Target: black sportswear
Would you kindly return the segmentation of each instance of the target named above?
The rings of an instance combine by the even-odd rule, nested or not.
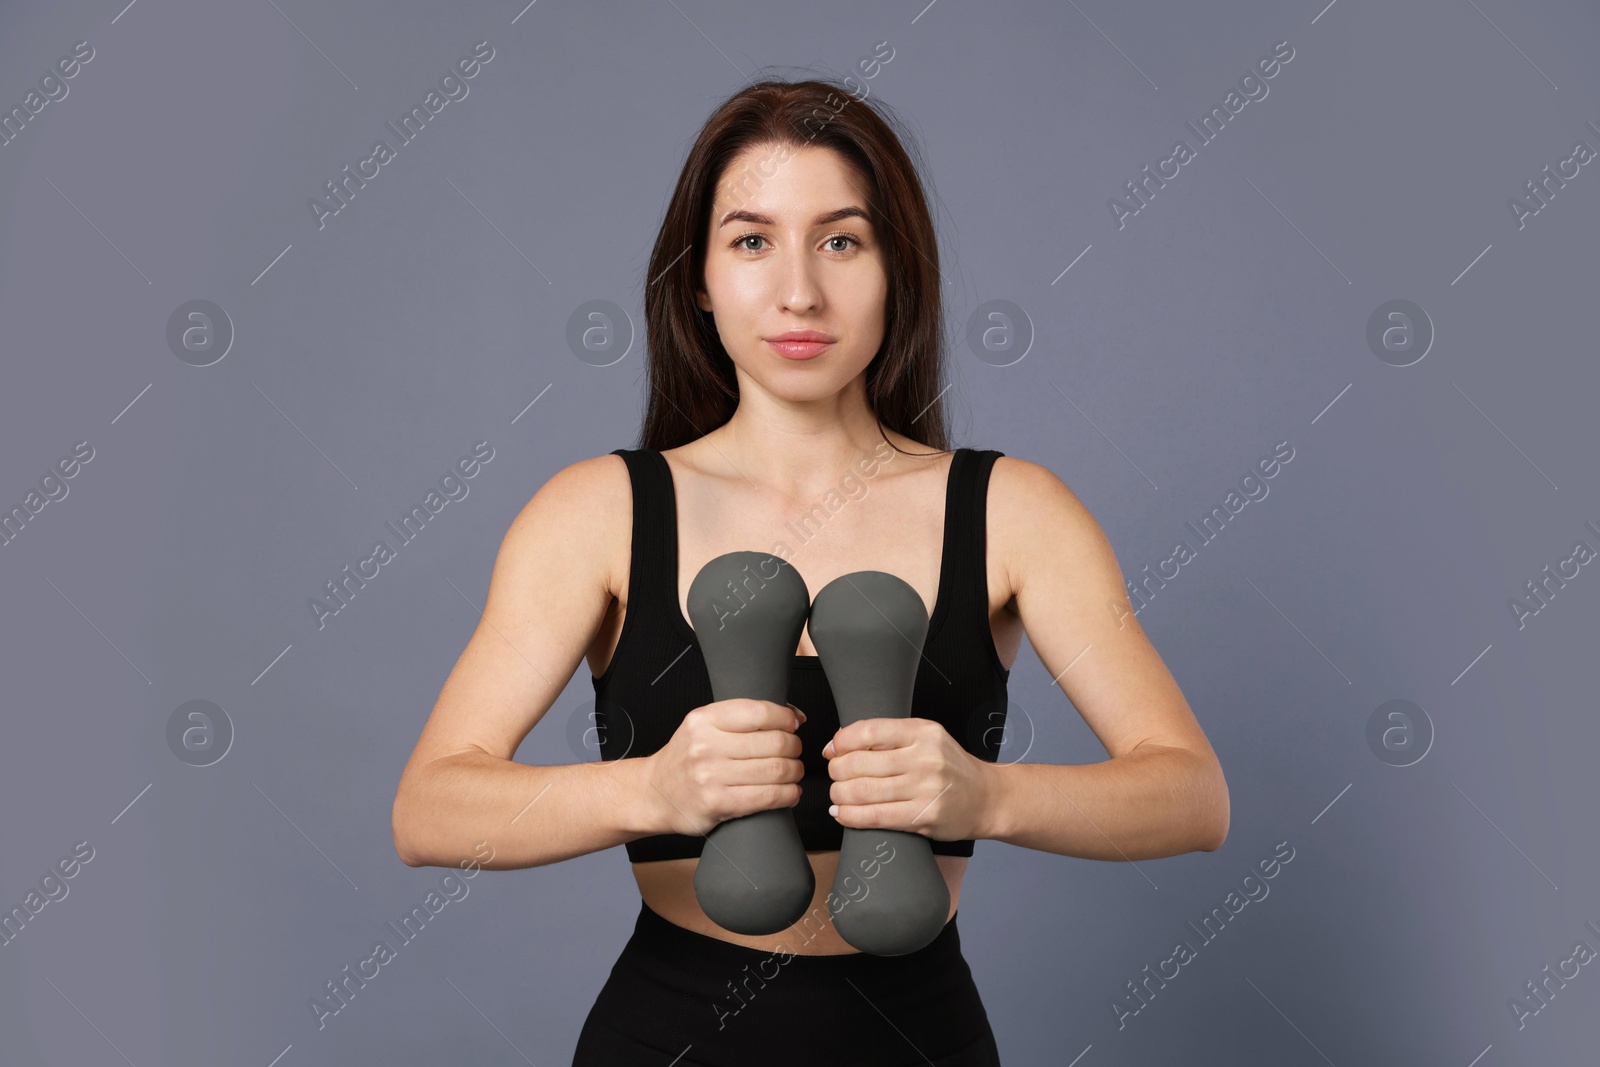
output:
[[[742,946],[679,927],[642,904],[633,932],[581,1027],[572,1067],[856,1067],[1000,1067],[998,1048],[987,1013],[962,950],[955,915],[931,943],[910,954],[888,958],[858,953],[816,955],[796,952],[828,919],[809,916],[790,930],[794,941],[771,951]]]
[[[676,497],[669,465],[658,450],[617,449],[629,471],[634,498],[627,609],[616,649],[604,673],[592,679],[596,697],[595,720],[602,760],[647,756],[663,748],[689,710],[714,702],[700,647],[679,603]],[[992,638],[988,611],[985,504],[990,470],[1002,451],[956,449],[948,475],[939,584],[913,692],[912,716],[939,721],[968,752],[991,763],[997,761],[1006,717],[1008,669],[1002,666]],[[836,705],[818,656],[794,655],[788,700],[808,717],[798,730],[805,770],[801,799],[793,811],[806,851],[836,851],[841,847],[843,826],[827,813],[831,781],[821,749],[840,727]],[[635,862],[699,856],[705,837],[661,833],[626,842],[627,856]],[[934,855],[972,856],[974,840],[929,841]]]

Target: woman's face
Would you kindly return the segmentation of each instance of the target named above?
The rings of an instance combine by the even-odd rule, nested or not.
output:
[[[741,375],[773,394],[792,401],[833,396],[864,371],[881,346],[885,330],[886,276],[877,236],[869,222],[864,179],[830,148],[753,146],[733,160],[718,185],[708,225],[704,288],[696,295],[700,309],[712,311],[719,337]],[[812,330],[829,343],[782,348],[782,334]]]

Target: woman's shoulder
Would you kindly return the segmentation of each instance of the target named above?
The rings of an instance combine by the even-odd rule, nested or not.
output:
[[[525,504],[507,532],[502,551],[548,553],[555,549],[570,567],[593,567],[614,595],[620,573],[625,578],[631,544],[632,488],[628,466],[620,455],[609,453],[573,461],[552,473]]]
[[[1088,527],[1097,527],[1090,510],[1060,476],[1046,466],[1020,457],[1001,455],[993,462],[989,482],[989,512],[991,518],[1023,527],[1052,526],[1085,532]]]
[[[629,506],[631,502],[631,481],[626,461],[614,452],[573,461],[552,473],[530,499],[526,507],[538,511],[559,511],[567,518],[578,521],[614,518],[618,505]]]
[[[1006,568],[1015,586],[1022,573],[1036,563],[1036,554],[1070,554],[1076,558],[1098,552],[1106,537],[1088,507],[1056,473],[1040,463],[1004,454],[994,461],[990,475],[986,508],[986,524],[992,547],[1006,562]]]
[[[1020,516],[1043,508],[1059,517],[1065,512],[1080,513],[1079,519],[1089,514],[1079,498],[1054,471],[1038,463],[1002,453],[993,461],[989,481],[990,510],[994,513],[996,503],[1003,514]]]

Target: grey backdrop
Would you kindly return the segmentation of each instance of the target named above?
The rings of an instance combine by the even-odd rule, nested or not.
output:
[[[0,19],[0,108],[25,110],[0,149],[1,505],[38,508],[0,550],[6,676],[0,796],[0,909],[24,909],[0,950],[0,1061],[9,1064],[563,1063],[638,909],[621,848],[540,869],[479,874],[408,943],[385,927],[439,889],[446,870],[401,865],[388,823],[396,778],[482,604],[499,539],[530,495],[562,465],[633,443],[642,406],[641,294],[646,257],[689,140],[715,104],[758,73],[834,75],[899,109],[924,150],[942,237],[957,443],[997,448],[1053,469],[1098,516],[1130,581],[1156,572],[1181,538],[1195,551],[1139,613],[1216,747],[1231,785],[1232,831],[1222,850],[1136,864],[1092,862],[981,841],[963,888],[963,941],[1008,1064],[1545,1064],[1593,1062],[1600,977],[1574,946],[1600,949],[1595,689],[1600,580],[1575,544],[1600,548],[1594,402],[1599,166],[1600,12],[1579,0],[1179,4],[933,4],[535,3],[81,2],[7,5]],[[1093,763],[1105,753],[1026,645],[1013,672],[1008,761]],[[481,440],[494,459],[320,629],[308,605]],[[516,756],[527,763],[572,763],[592,690],[585,665]],[[387,130],[483,40],[494,54],[409,144]],[[383,136],[396,155],[321,226],[308,203]],[[309,1002],[383,938],[397,956],[322,1026]],[[1141,204],[1126,188],[1182,140],[1194,154]],[[1230,503],[1239,513],[1207,544],[1185,526]],[[1282,441],[1294,454],[1269,481],[1244,477]],[[94,52],[68,78],[46,79],[81,40]],[[1234,916],[1209,943],[1191,927],[1217,907]],[[1215,107],[1228,121],[1209,143],[1190,129]],[[609,330],[589,349],[568,337],[590,320]],[[1244,881],[1286,841],[1274,879]],[[46,478],[80,441],[93,457]],[[1283,41],[1273,78],[1246,78]],[[1195,958],[1163,966],[1182,938]]]

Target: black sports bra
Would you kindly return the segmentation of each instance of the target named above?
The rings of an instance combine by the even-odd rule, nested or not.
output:
[[[694,632],[679,603],[676,498],[669,465],[658,450],[617,449],[629,469],[633,496],[633,521],[627,608],[617,646],[605,672],[593,678],[596,700],[595,720],[602,760],[647,756],[665,746],[688,711],[713,702],[711,684]],[[968,752],[991,763],[997,761],[1006,718],[1008,669],[1002,666],[990,631],[985,544],[985,501],[990,470],[1002,451],[960,448],[954,454],[948,476],[939,585],[913,693],[913,716],[940,721]],[[832,781],[821,749],[841,726],[831,690],[817,655],[794,655],[788,700],[808,716],[797,732],[803,747],[802,797],[792,810],[806,851],[836,851],[841,847],[843,826],[827,812]],[[704,836],[660,833],[626,842],[628,860],[639,862],[700,856]],[[972,856],[974,840],[929,841],[933,854]]]

